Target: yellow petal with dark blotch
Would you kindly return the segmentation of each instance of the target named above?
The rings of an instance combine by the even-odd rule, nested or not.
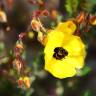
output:
[[[45,58],[47,58],[45,62],[51,61],[49,60],[53,57],[54,51],[54,49],[57,47],[61,47],[62,46],[64,42],[66,42],[68,38],[65,37],[68,37],[61,32],[58,33],[58,31],[53,31],[49,33],[47,37],[48,40],[44,50],[45,56]]]

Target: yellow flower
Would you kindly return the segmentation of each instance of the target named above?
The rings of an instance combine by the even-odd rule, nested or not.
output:
[[[82,68],[84,64],[84,60],[86,55],[85,46],[80,38],[80,37],[72,35],[66,34],[65,34],[62,32],[58,30],[54,30],[50,32],[47,36],[47,41],[44,52],[45,54],[45,70],[46,70],[52,74],[54,76],[61,79],[63,78],[70,77],[74,76],[76,73],[76,69],[78,69]]]
[[[58,24],[57,28],[55,30],[63,32],[63,33],[72,34],[75,32],[76,28],[76,24],[71,20],[64,22]]]

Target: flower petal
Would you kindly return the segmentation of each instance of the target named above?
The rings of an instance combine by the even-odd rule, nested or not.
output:
[[[57,60],[53,58],[50,62],[51,63],[45,64],[45,70],[46,70],[52,74],[54,76],[61,79],[68,77],[71,77],[75,75],[76,73],[75,67],[71,64],[70,64],[66,61],[69,61],[65,59],[63,60]]]
[[[68,57],[67,61],[71,66],[72,64],[75,68],[79,69],[83,67],[84,65],[84,57],[82,56],[75,56],[73,57]]]
[[[76,25],[73,21],[69,20],[71,21],[62,22],[64,23],[59,23],[59,24],[55,30],[58,31],[62,31],[60,32],[66,33],[71,35],[75,32],[76,28]]]
[[[65,43],[63,47],[68,51],[70,57],[71,56],[81,56],[81,55],[85,57],[86,56],[85,47],[85,46],[80,38],[81,37],[76,36],[72,36],[74,35],[70,36],[69,42],[66,43],[66,45]]]
[[[66,41],[67,38],[66,38],[66,35],[63,34],[62,32],[52,31],[48,34],[47,39],[48,39],[46,46],[45,47],[44,53],[45,53],[45,59],[46,59],[45,62],[50,61],[53,56],[54,53],[54,50],[56,47],[61,47],[63,45],[64,42],[64,39]],[[46,58],[47,58],[47,59]]]

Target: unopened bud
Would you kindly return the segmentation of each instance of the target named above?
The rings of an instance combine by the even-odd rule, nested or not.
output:
[[[41,26],[40,22],[35,19],[34,18],[31,22],[32,29],[36,31],[39,31]]]
[[[21,76],[18,81],[18,85],[21,89],[23,86],[23,80]]]
[[[22,76],[24,77],[20,77],[18,81],[18,85],[21,89],[23,87],[30,88],[31,84],[30,83],[30,78],[27,76]]]
[[[96,25],[96,16],[91,16],[89,20],[90,24],[92,25]]]
[[[78,23],[82,23],[84,21],[85,17],[85,13],[83,12],[81,12],[76,18],[76,22]]]
[[[51,17],[54,21],[56,19],[58,14],[56,10],[52,10],[51,13]]]
[[[13,66],[19,73],[21,71],[22,65],[21,61],[17,59],[16,58],[13,62]]]
[[[26,76],[23,78],[23,79],[25,87],[28,88],[30,88],[31,84],[30,83],[30,78]]]

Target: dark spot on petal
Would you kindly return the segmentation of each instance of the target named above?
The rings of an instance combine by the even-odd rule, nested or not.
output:
[[[54,50],[54,52],[53,57],[59,60],[64,59],[62,58],[66,58],[64,57],[68,55],[67,49],[66,51],[64,48],[60,47],[56,47]]]

